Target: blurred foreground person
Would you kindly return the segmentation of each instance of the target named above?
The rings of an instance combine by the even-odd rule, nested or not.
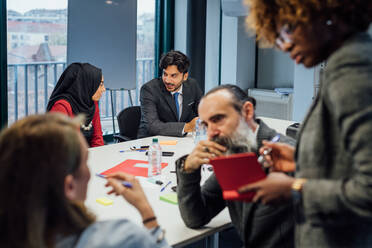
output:
[[[267,0],[247,0],[250,10],[247,21],[260,40],[273,45],[288,53],[295,62],[309,68],[313,67],[326,60],[327,64],[325,71],[320,77],[320,89],[302,124],[298,137],[296,149],[278,144],[266,143],[266,147],[261,148],[261,154],[268,147],[272,148],[271,156],[266,157],[276,171],[282,168],[296,168],[296,179],[280,172],[271,173],[265,180],[242,187],[240,191],[256,191],[255,201],[266,203],[287,203],[292,200],[295,205],[296,227],[296,247],[372,247],[372,84],[372,39],[366,31],[372,19],[371,0],[295,0],[289,1]]]
[[[109,175],[107,185],[113,188],[109,193],[121,195],[138,210],[142,217],[145,228],[140,227],[125,219],[98,221],[88,212],[84,204],[90,174],[87,164],[88,155],[87,144],[79,129],[80,120],[73,120],[61,114],[51,114],[30,116],[18,121],[9,128],[4,130],[0,136],[0,246],[29,248],[50,247],[64,248],[71,247],[169,247],[164,239],[164,234],[157,222],[153,211],[146,198],[138,181],[132,176],[120,173]],[[121,179],[132,183],[132,188],[126,188],[121,184]]]

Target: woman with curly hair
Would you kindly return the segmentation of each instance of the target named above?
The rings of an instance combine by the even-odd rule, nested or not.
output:
[[[240,191],[256,191],[255,200],[266,204],[292,200],[295,205],[296,229],[296,247],[372,247],[372,39],[366,32],[372,19],[372,0],[246,0],[250,8],[247,23],[256,33],[259,40],[268,45],[275,45],[280,49],[288,53],[295,62],[310,68],[326,60],[327,66],[321,77],[319,92],[302,124],[298,137],[296,149],[282,144],[266,142],[260,153],[269,148],[273,149],[266,159],[276,171],[296,168],[296,179],[281,172],[273,172],[265,180],[242,187]]]

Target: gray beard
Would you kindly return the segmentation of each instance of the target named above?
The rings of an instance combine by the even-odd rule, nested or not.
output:
[[[243,119],[241,117],[239,124],[237,128],[230,137],[220,136],[212,138],[212,142],[213,141],[226,147],[227,149],[224,155],[237,154],[235,153],[255,152],[257,148],[257,144],[253,131]]]

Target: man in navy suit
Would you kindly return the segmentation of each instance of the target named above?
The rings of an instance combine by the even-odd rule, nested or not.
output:
[[[188,71],[190,64],[188,57],[184,54],[178,51],[170,51],[162,56],[160,60],[159,66],[162,71],[162,77],[153,79],[142,86],[140,93],[141,109],[141,121],[138,134],[138,138],[156,135],[175,136],[181,137],[194,129],[198,114],[197,110],[199,102],[203,94],[197,83],[194,79],[188,77]]]

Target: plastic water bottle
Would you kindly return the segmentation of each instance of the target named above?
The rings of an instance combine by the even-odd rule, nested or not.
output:
[[[203,140],[206,140],[207,138],[206,131],[205,127],[201,124],[201,120],[198,118],[195,124],[195,128],[193,134],[194,142],[196,145],[199,141]]]
[[[158,140],[157,138],[153,138],[152,141],[152,143],[149,148],[148,155],[148,177],[153,177],[162,175],[161,174],[161,157],[162,153],[160,143],[159,145]]]
[[[199,125],[200,119],[197,119],[195,123],[195,126],[193,132],[193,136],[194,142],[196,145],[199,141],[199,129],[200,123]]]

